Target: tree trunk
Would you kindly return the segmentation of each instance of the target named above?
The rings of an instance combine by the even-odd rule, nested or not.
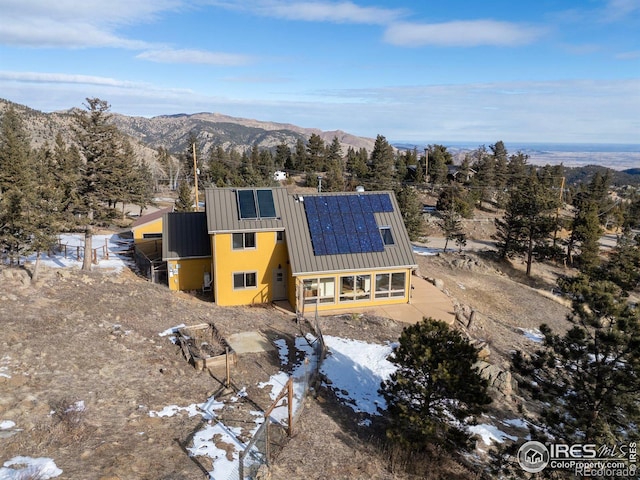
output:
[[[92,256],[92,234],[91,227],[87,226],[85,231],[84,248],[84,254],[83,259],[82,270],[89,271],[91,270]]]
[[[39,277],[40,261],[41,252],[39,251],[37,252],[36,253],[36,257],[33,272],[31,279],[32,284],[38,281]]]
[[[527,260],[526,275],[529,276],[531,275],[532,258],[533,254],[533,239],[531,235],[530,234],[528,241],[527,256]]]

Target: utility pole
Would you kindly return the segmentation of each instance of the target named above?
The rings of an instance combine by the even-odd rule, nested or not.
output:
[[[195,211],[198,212],[199,210],[199,205],[198,182],[198,174],[196,154],[196,148],[195,141],[192,145],[193,154],[194,170],[195,197]]]
[[[424,152],[425,150],[425,183],[428,182],[429,179],[429,175],[428,170],[429,164],[428,147],[425,147]]]

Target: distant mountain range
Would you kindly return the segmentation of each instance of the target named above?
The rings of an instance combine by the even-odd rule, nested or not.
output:
[[[128,116],[112,112],[113,123],[124,133],[131,136],[137,155],[154,165],[157,148],[162,146],[174,154],[186,152],[190,136],[194,134],[198,140],[201,153],[206,158],[212,149],[219,145],[226,149],[235,148],[240,151],[247,151],[254,146],[273,149],[283,142],[293,148],[299,139],[306,143],[312,133],[319,135],[328,146],[336,136],[342,145],[343,155],[350,146],[357,150],[364,148],[371,153],[376,139],[356,136],[339,130],[325,131],[288,124],[233,117],[217,113],[206,113],[166,115],[149,118]],[[513,147],[506,143],[509,153],[522,151],[530,156],[530,163],[540,165],[562,163],[575,179],[581,179],[599,169],[609,168],[615,171],[613,177],[616,184],[640,185],[640,146],[577,145],[573,146],[546,144],[517,145]],[[38,147],[47,142],[51,145],[59,132],[68,143],[73,141],[73,109],[58,112],[46,113],[0,98],[0,115],[11,105],[22,115],[34,146]],[[445,143],[454,156],[455,163],[459,164],[467,153],[475,149],[479,145],[454,143],[450,145]],[[392,143],[394,147],[400,149],[417,149],[420,154],[428,143],[418,145],[405,142]]]
[[[233,117],[215,113],[207,113],[167,115],[150,118],[126,116],[111,111],[114,125],[137,142],[137,153],[149,160],[153,158],[158,147],[163,147],[173,153],[181,153],[187,150],[190,134],[196,135],[202,155],[207,156],[212,149],[219,145],[226,149],[235,148],[241,152],[250,149],[254,144],[261,148],[274,148],[283,142],[293,148],[299,138],[305,143],[313,132],[318,135],[329,145],[336,136],[341,143],[344,155],[349,147],[356,149],[365,148],[371,152],[376,139],[355,136],[342,131],[323,131],[318,129],[304,128],[293,125]],[[52,144],[59,131],[67,142],[72,140],[73,109],[50,113],[41,112],[0,98],[0,115],[10,104],[23,115],[34,146],[38,146],[47,142]]]

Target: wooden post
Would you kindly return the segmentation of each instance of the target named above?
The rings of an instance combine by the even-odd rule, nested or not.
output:
[[[198,174],[197,169],[196,150],[195,141],[192,145],[193,149],[194,174],[195,194],[195,211],[198,212],[199,210],[199,206],[198,183]]]
[[[225,347],[225,351],[226,351],[225,355],[226,367],[226,382],[225,387],[228,388],[230,387],[230,368],[229,351],[229,347]]]
[[[108,261],[109,259],[108,240],[106,237],[105,239],[105,247],[104,245],[105,257]]]
[[[77,259],[79,260],[81,259],[80,252],[80,246],[78,246],[76,247],[77,251]]]
[[[288,412],[288,434],[290,438],[293,433],[293,377],[290,377],[287,384]]]

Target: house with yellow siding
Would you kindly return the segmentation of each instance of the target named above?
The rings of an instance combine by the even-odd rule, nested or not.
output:
[[[163,226],[163,218],[165,213],[173,212],[173,207],[167,207],[141,216],[136,219],[132,225],[131,229],[133,234],[134,243],[142,243],[147,240],[153,240],[162,238]]]
[[[169,288],[177,289],[206,288],[218,305],[245,305],[287,300],[296,311],[314,310],[325,311],[410,302],[411,274],[417,267],[407,233],[393,192],[364,192],[318,193],[303,195],[290,194],[285,188],[210,188],[205,191],[206,212],[182,214],[206,217],[206,235],[209,246],[208,252],[200,250],[197,258],[182,242],[201,241],[175,231],[185,227],[184,220],[171,214],[165,216],[163,259],[167,259],[169,270]],[[185,267],[186,254],[191,254],[196,266]],[[182,227],[178,227],[176,220],[184,221]],[[205,263],[210,261],[208,271]]]

